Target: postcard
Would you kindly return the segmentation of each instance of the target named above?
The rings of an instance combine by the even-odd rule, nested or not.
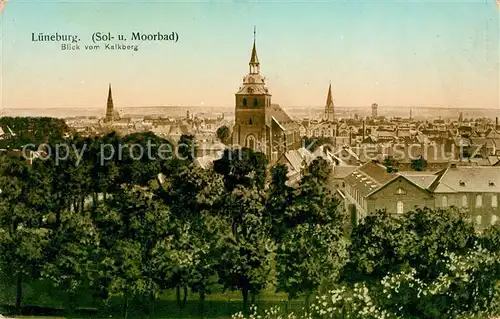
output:
[[[500,315],[500,41],[500,4],[499,0],[401,1],[268,1],[0,0],[0,316],[122,318],[206,318],[261,319],[282,318],[492,318]]]

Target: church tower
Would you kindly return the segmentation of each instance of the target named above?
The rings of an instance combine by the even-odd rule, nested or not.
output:
[[[112,95],[111,84],[109,84],[108,96],[107,101],[107,106],[106,111],[105,122],[108,123],[112,122],[114,117],[114,111]]]
[[[328,91],[326,103],[325,108],[325,112],[324,116],[326,121],[330,121],[329,122],[334,120],[334,106],[331,89],[331,83],[330,83]]]
[[[260,63],[257,54],[255,37],[256,33],[254,27],[254,37],[253,46],[249,63],[249,73],[243,78],[243,82],[235,96],[235,125],[233,131],[233,144],[249,148],[263,152],[264,154],[268,154],[270,147],[270,143],[267,132],[266,125],[266,108],[271,108],[271,96],[265,83],[265,79],[260,73]]]

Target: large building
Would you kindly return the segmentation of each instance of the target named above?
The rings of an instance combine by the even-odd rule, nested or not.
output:
[[[467,210],[477,228],[482,229],[498,222],[500,211],[498,199],[500,192],[500,167],[463,167],[452,164],[447,168],[434,173],[409,171],[405,172],[388,173],[384,165],[373,162],[368,162],[355,170],[345,177],[343,186],[340,190],[352,215],[356,215],[358,219],[378,210],[385,210],[392,214],[401,214],[419,207],[438,208],[456,207]]]
[[[265,79],[260,73],[260,65],[257,54],[254,30],[254,41],[249,66],[249,73],[244,77],[242,85],[235,95],[235,123],[233,129],[233,145],[250,148],[259,151],[263,152],[271,163],[276,163],[286,152],[299,149],[302,146],[299,126],[279,105],[271,103],[271,95],[265,83]]]

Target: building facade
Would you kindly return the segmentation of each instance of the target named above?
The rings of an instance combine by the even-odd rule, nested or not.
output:
[[[349,211],[358,220],[373,212],[384,210],[391,214],[401,214],[419,208],[440,208],[444,209],[452,207],[464,209],[477,229],[483,229],[498,222],[500,215],[499,201],[500,193],[500,167],[465,167],[452,164],[447,168],[435,173],[417,172],[406,172],[388,173],[384,165],[369,161],[345,177],[345,187],[342,191]]]

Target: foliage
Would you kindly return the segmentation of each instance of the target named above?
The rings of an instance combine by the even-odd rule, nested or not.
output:
[[[177,149],[176,156],[183,161],[192,162],[196,156],[197,152],[196,139],[194,135],[188,135],[182,134],[177,144]]]
[[[413,159],[411,162],[411,168],[416,171],[423,171],[427,168],[428,164],[428,162],[421,156],[417,159]]]
[[[0,140],[0,148],[21,149],[24,145],[33,144],[34,149],[38,148],[40,144],[59,141],[63,139],[64,135],[70,131],[64,120],[55,118],[45,117],[0,117],[0,126],[4,131],[5,133],[10,134],[9,128],[11,129],[15,136],[10,136],[8,139]]]
[[[222,253],[219,268],[219,277],[222,284],[228,289],[241,289],[245,310],[248,306],[248,294],[256,295],[268,284],[275,249],[274,244],[269,235],[269,225],[265,222],[263,192],[254,188],[246,188],[239,186],[225,195],[222,211],[223,215],[228,217],[222,219],[227,225],[225,236],[222,246]]]
[[[398,168],[397,168],[399,164],[396,159],[395,159],[392,157],[386,157],[384,161],[384,165],[386,168],[388,173],[390,173],[397,172],[398,170]]]
[[[223,176],[226,189],[230,192],[239,185],[250,188],[255,187],[262,189],[264,187],[266,179],[267,159],[263,153],[253,151],[252,149],[246,148],[225,149],[222,158],[214,162],[214,170]]]
[[[294,194],[288,198],[288,205],[279,205],[283,210],[274,215],[280,215],[281,227],[281,236],[278,242],[277,259],[277,272],[278,290],[286,291],[291,299],[303,293],[308,297],[324,282],[333,283],[345,261],[345,244],[342,239],[344,218],[340,202],[327,187],[327,181],[331,172],[331,166],[322,158],[318,158],[308,165],[306,172]],[[278,168],[274,172],[275,182],[279,186],[280,177],[286,170]]]
[[[476,245],[464,254],[446,253],[442,256],[447,260],[444,264],[443,272],[433,281],[425,282],[418,278],[417,270],[412,268],[388,274],[379,281],[370,283],[360,282],[350,285],[341,284],[324,294],[318,295],[309,312],[305,314],[289,314],[287,318],[354,318],[358,319],[371,318],[411,318],[459,318],[486,317],[498,314],[498,310],[492,307],[498,297],[498,285],[500,265],[499,254],[490,252]],[[265,311],[263,318],[284,318],[282,309],[274,308]],[[244,319],[244,315],[240,313],[233,316],[234,319]],[[255,307],[253,313],[249,318],[255,318],[259,315]]]
[[[222,143],[227,144],[230,142],[231,132],[229,128],[230,127],[224,126],[219,127],[216,132],[216,135],[217,137]]]

